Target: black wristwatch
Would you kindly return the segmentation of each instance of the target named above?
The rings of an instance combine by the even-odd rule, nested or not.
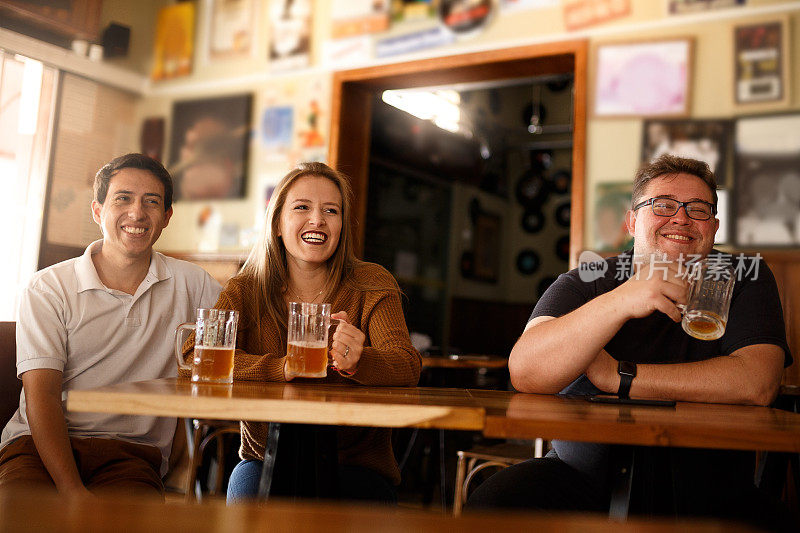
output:
[[[620,377],[620,383],[618,393],[619,398],[629,398],[629,394],[632,382],[637,373],[637,367],[636,363],[625,361],[618,361],[618,373]]]

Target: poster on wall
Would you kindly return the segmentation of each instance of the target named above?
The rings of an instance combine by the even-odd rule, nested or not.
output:
[[[310,63],[311,18],[311,0],[276,0],[269,3],[269,18],[270,22],[269,45],[270,68],[274,71],[291,70],[308,67]]]
[[[260,102],[258,141],[259,161],[266,163],[271,167],[283,169],[292,167],[303,161],[325,161],[327,157],[327,134],[330,117],[328,104],[330,92],[329,77],[316,75],[276,81],[264,93]]]
[[[244,197],[248,163],[252,95],[247,94],[226,97],[177,102],[173,104],[172,119],[172,132],[170,146],[170,171],[174,180],[174,199],[179,200],[207,200]]]
[[[641,163],[652,161],[664,154],[668,154],[705,161],[715,174],[718,186],[723,187],[728,185],[727,172],[729,161],[732,120],[667,120],[656,119],[644,121],[643,126]]]
[[[625,218],[627,211],[631,208],[632,188],[632,181],[628,181],[600,183],[596,186],[594,217],[594,247],[596,251],[609,252],[620,252],[626,250],[633,241],[628,231]]]
[[[788,69],[788,52],[785,39],[785,24],[781,20],[772,22],[743,26],[737,26],[734,30],[735,52],[735,101],[739,103],[788,101],[785,76]]]
[[[391,2],[390,16],[392,25],[403,22],[410,22],[431,19],[436,16],[435,4],[433,0],[396,0]]]
[[[679,116],[688,114],[690,97],[693,40],[688,37],[669,40],[601,44],[596,48],[593,111],[596,116]]]
[[[289,105],[275,105],[265,108],[261,115],[259,135],[262,146],[266,154],[274,154],[278,155],[286,153],[292,148],[292,138],[294,130],[294,108]]]
[[[668,12],[671,14],[693,13],[703,11],[740,6],[746,4],[746,0],[668,0]]]
[[[736,244],[740,246],[797,246],[800,242],[800,113],[746,117],[736,121],[736,160],[735,193],[733,206]]]
[[[501,12],[506,13],[517,11],[540,9],[551,7],[558,7],[560,4],[560,0],[500,0],[500,8]]]
[[[563,8],[564,14],[564,23],[567,31],[573,31],[596,25],[628,16],[631,10],[630,5],[630,0],[565,0]]]
[[[161,80],[185,76],[191,74],[194,46],[195,4],[191,2],[184,2],[159,9],[156,26],[154,49],[154,62],[151,76],[153,80]]]
[[[367,34],[382,32],[387,30],[389,26],[389,0],[332,0],[331,39],[342,39]]]
[[[224,58],[245,57],[253,54],[259,3],[255,0],[211,0],[208,19],[210,24],[208,56],[213,59]]]

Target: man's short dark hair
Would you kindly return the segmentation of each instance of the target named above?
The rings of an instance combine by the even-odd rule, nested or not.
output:
[[[173,183],[170,175],[163,165],[156,160],[146,155],[139,153],[130,153],[114,159],[99,169],[95,176],[93,188],[94,192],[94,200],[101,204],[105,202],[111,178],[124,168],[134,168],[148,171],[164,185],[164,211],[169,210],[172,204],[173,192]]]
[[[644,190],[649,182],[656,178],[668,175],[674,175],[682,173],[698,177],[708,186],[712,194],[714,207],[718,202],[716,178],[707,163],[698,160],[680,157],[668,154],[664,154],[651,162],[643,164],[636,173],[633,184],[632,199],[632,207],[641,201]]]

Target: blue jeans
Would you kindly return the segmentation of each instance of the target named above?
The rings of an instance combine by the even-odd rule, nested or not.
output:
[[[337,494],[331,495],[331,499],[346,500],[368,500],[393,505],[397,503],[397,496],[395,488],[382,476],[371,470],[363,467],[339,465],[338,470],[338,489]],[[259,483],[263,462],[259,460],[243,460],[233,469],[228,483],[227,498],[227,504],[241,503],[257,498]]]

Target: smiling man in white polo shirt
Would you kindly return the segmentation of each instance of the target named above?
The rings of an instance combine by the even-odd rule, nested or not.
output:
[[[172,216],[172,179],[161,163],[141,154],[126,154],[101,167],[95,178],[91,214],[102,230],[103,239],[92,243],[82,255],[38,272],[22,295],[17,330],[17,372],[24,384],[19,408],[4,429],[0,443],[0,490],[29,486],[55,487],[59,493],[70,496],[113,491],[134,494],[163,494],[162,481],[175,428],[175,419],[135,416],[67,412],[64,405],[67,391],[176,375],[173,353],[175,326],[193,319],[196,307],[213,307],[221,286],[198,266],[153,252],[153,246]]]

